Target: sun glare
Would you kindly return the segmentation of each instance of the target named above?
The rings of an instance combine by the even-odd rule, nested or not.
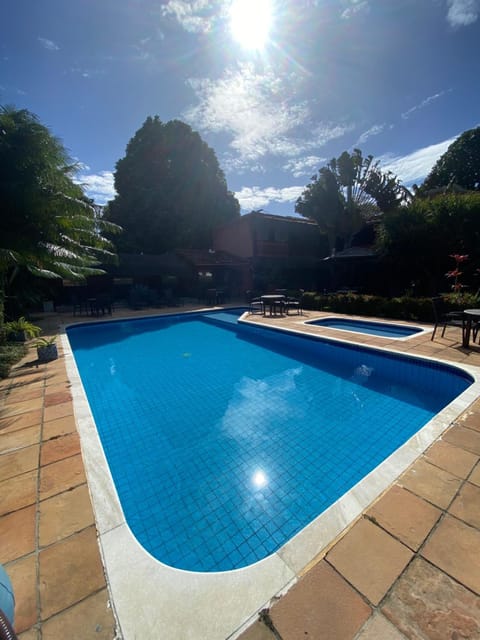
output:
[[[230,11],[230,29],[235,40],[243,47],[250,50],[261,50],[267,42],[272,19],[271,0],[233,0]]]

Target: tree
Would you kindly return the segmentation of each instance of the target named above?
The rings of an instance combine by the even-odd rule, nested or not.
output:
[[[116,198],[108,205],[106,215],[108,219],[121,225],[125,229],[118,248],[126,252],[160,253],[175,248],[211,248],[213,228],[239,215],[239,205],[232,193],[227,190],[226,181],[213,150],[186,124],[177,120],[164,123],[156,116],[149,117],[128,143],[125,156],[116,163],[115,178]]]
[[[392,173],[380,171],[378,162],[373,163],[373,156],[363,157],[360,149],[355,149],[351,155],[345,151],[338,158],[334,158],[314,176],[296,203],[295,210],[303,216],[316,220],[321,230],[327,234],[331,253],[335,249],[339,239],[345,248],[350,247],[353,237],[367,222],[375,219],[382,213],[396,208],[409,197],[409,193]]]
[[[118,227],[107,223],[99,216],[92,202],[85,195],[81,187],[72,180],[76,170],[63,146],[38,119],[35,115],[27,110],[17,110],[12,107],[0,107],[0,201],[3,207],[0,222],[0,322],[3,317],[3,303],[6,286],[12,283],[20,269],[25,268],[35,275],[52,278],[81,279],[88,275],[104,273],[99,264],[114,258],[114,246],[102,234],[102,230],[116,231]]]
[[[450,146],[445,153],[440,157],[419,189],[419,195],[428,195],[429,191],[442,188],[446,190],[453,190],[459,187],[468,190],[480,190],[480,127],[463,132]]]

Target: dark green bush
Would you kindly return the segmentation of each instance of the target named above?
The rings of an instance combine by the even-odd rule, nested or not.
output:
[[[28,349],[25,344],[19,343],[7,343],[5,344],[0,344],[0,378],[6,378],[11,370],[12,365],[19,361],[27,353]]]

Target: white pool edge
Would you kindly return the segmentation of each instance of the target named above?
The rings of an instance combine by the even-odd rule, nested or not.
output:
[[[67,374],[70,380],[75,416],[80,438],[83,459],[95,516],[101,552],[113,609],[119,625],[119,639],[128,640],[143,637],[174,638],[178,640],[233,640],[276,597],[286,592],[298,579],[303,570],[416,460],[480,395],[480,368],[443,361],[439,361],[473,376],[474,383],[446,407],[405,443],[311,523],[271,556],[246,568],[222,573],[199,573],[180,570],[162,564],[141,547],[131,532],[126,522],[67,336],[63,330],[62,337]],[[410,356],[425,361],[439,362],[433,357]],[[404,356],[386,348],[371,347],[377,350]],[[290,327],[287,332],[304,335],[304,331],[293,331]],[[336,340],[322,336],[322,340],[332,341]],[[362,343],[361,348],[370,348]]]

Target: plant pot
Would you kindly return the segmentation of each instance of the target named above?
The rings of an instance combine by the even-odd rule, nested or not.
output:
[[[39,362],[48,362],[54,360],[58,358],[58,352],[56,344],[49,344],[51,345],[41,346],[37,347],[37,353]]]
[[[7,335],[7,339],[12,342],[26,342],[27,338],[26,333],[23,329],[18,331],[13,331],[8,333]]]

